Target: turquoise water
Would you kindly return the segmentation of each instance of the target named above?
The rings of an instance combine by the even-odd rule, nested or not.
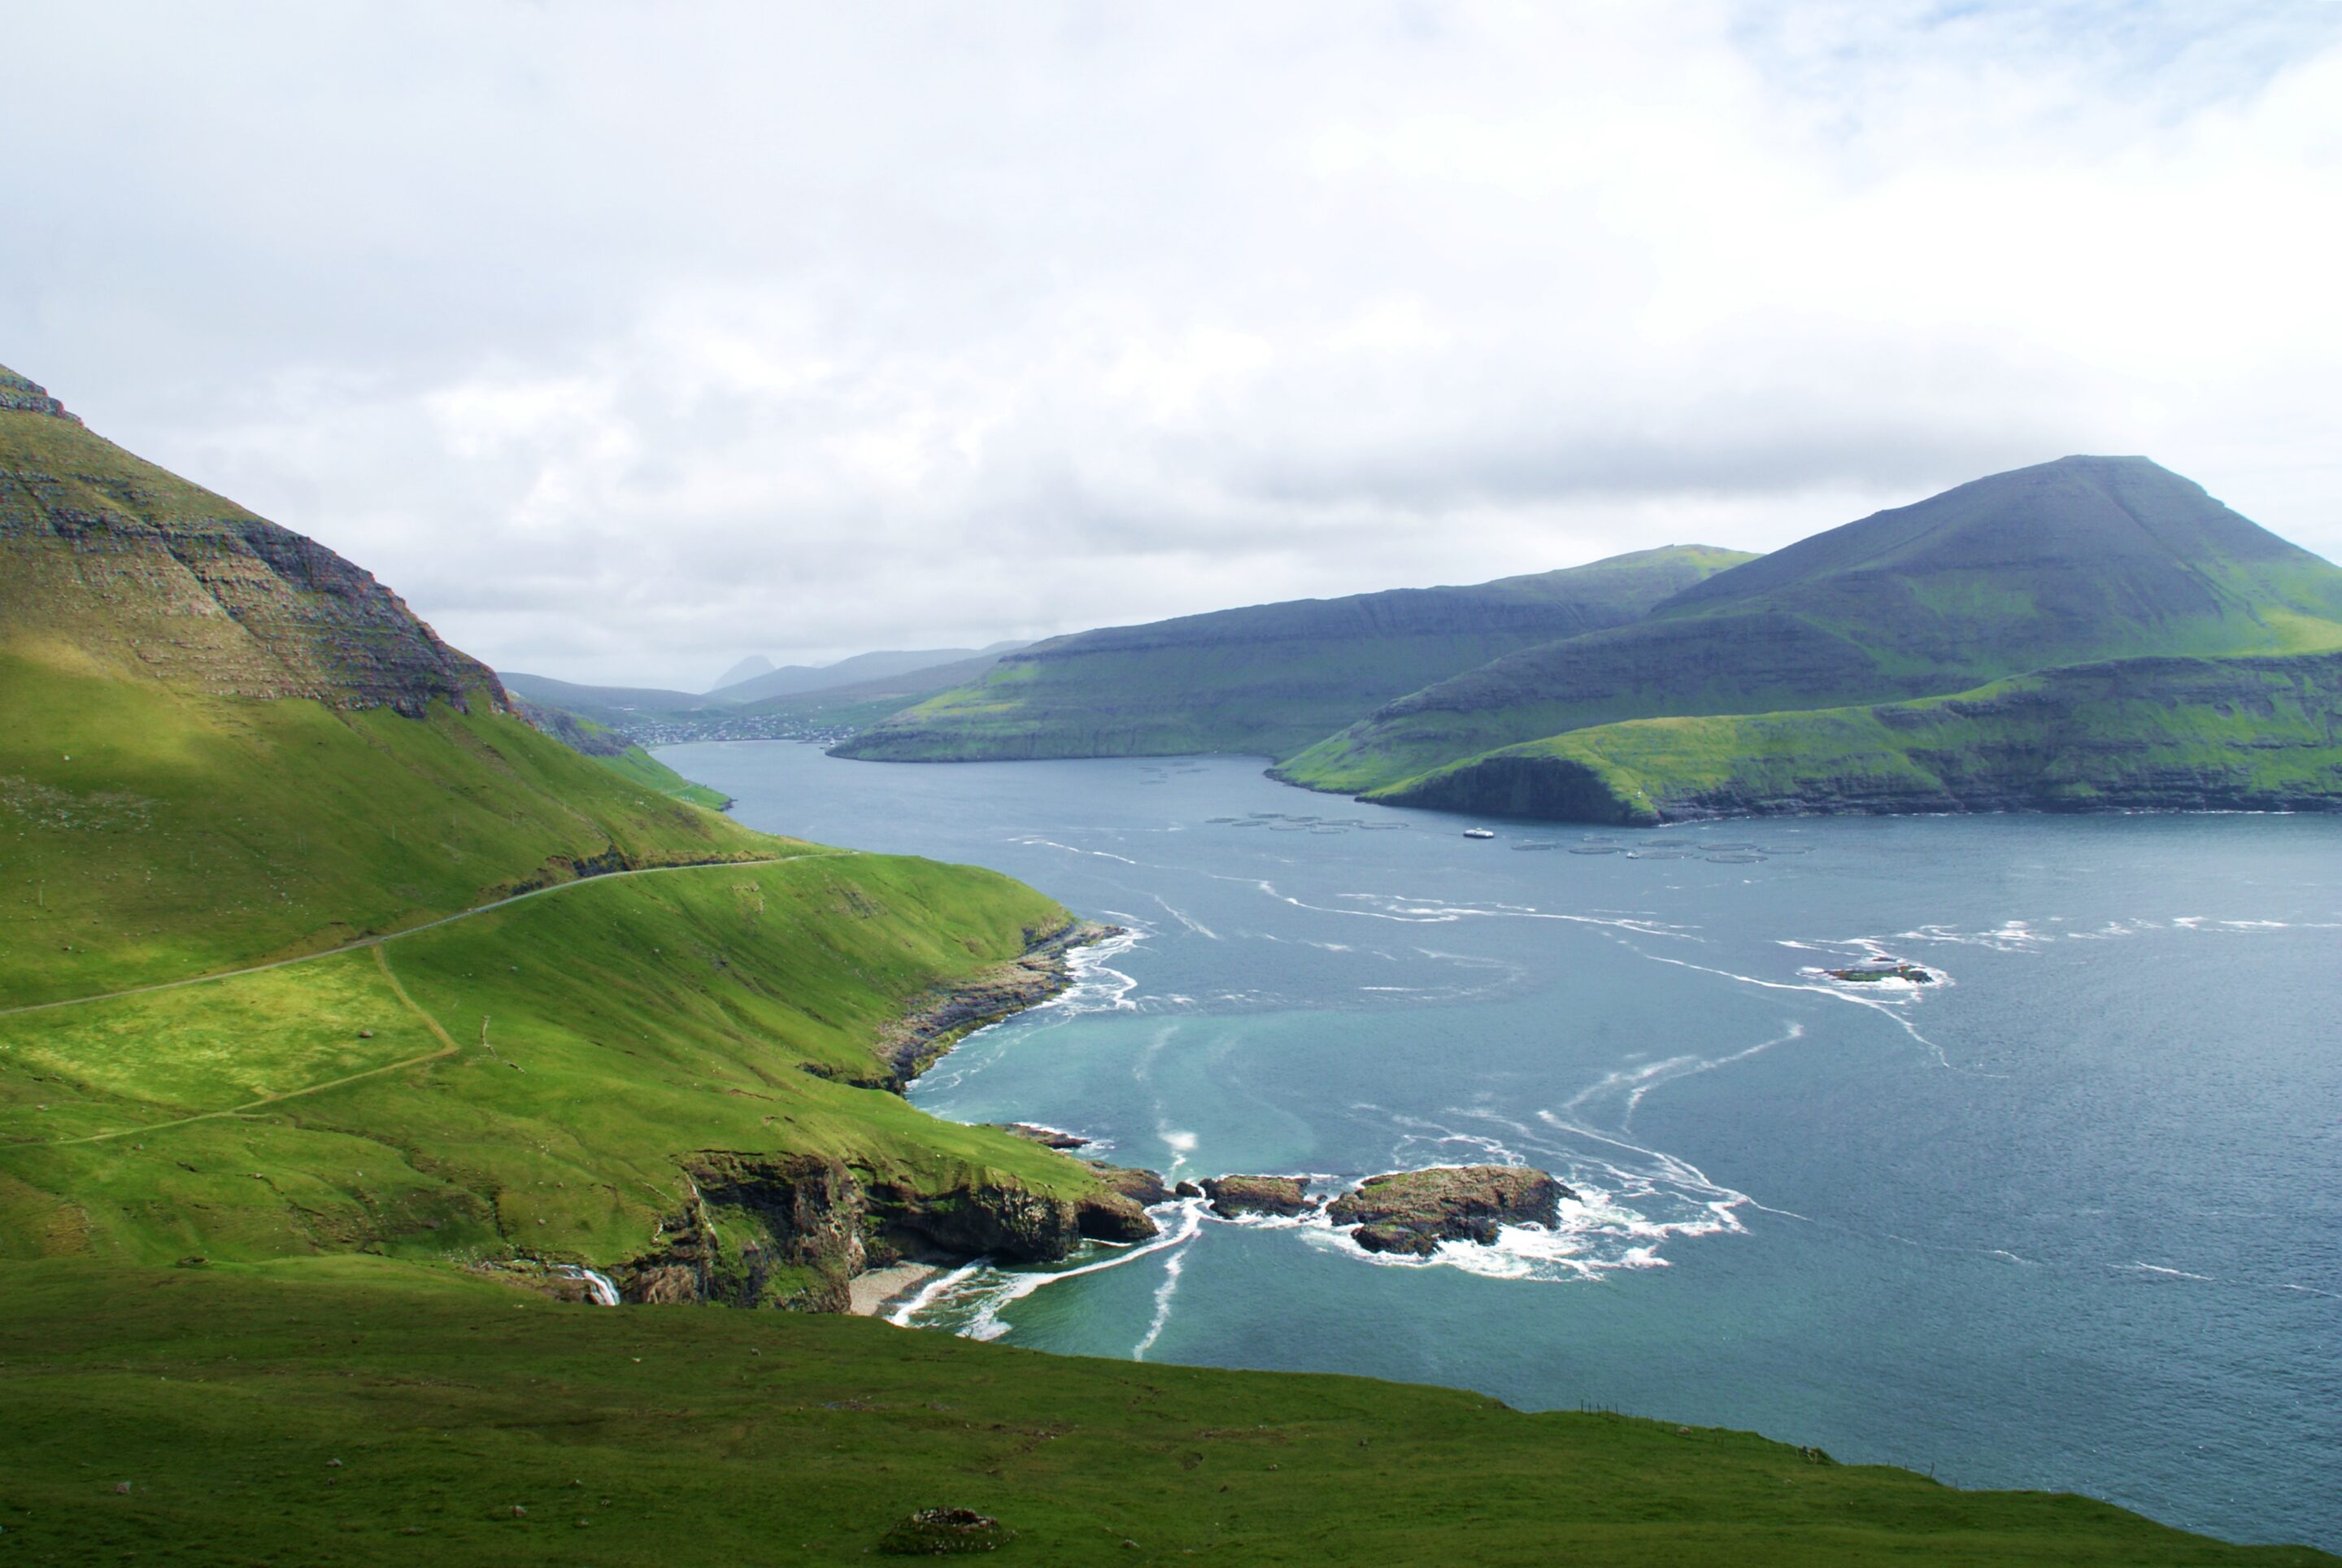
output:
[[[807,745],[750,743],[669,749],[670,764],[738,798],[741,819],[770,830],[996,866],[1133,935],[1092,956],[1066,1000],[974,1036],[913,1090],[918,1104],[962,1121],[1034,1121],[1097,1137],[1111,1159],[1178,1173],[1312,1172],[1332,1181],[1430,1163],[1516,1160],[1555,1171],[1582,1194],[1556,1234],[1526,1230],[1424,1263],[1370,1260],[1323,1225],[1233,1225],[1167,1210],[1165,1243],[1096,1253],[1046,1274],[967,1271],[921,1302],[915,1321],[1054,1351],[1237,1366],[1340,1371],[1475,1387],[1525,1409],[1591,1406],[1748,1429],[1970,1485],[2074,1489],[2229,1538],[2342,1543],[2342,819],[2241,817],[1811,820],[1613,835],[1496,822],[1494,841],[1463,839],[1466,819],[1370,808],[1273,785],[1246,759],[907,767],[833,761]],[[1818,972],[1886,954],[1927,967],[1935,987],[1853,987]],[[1224,822],[1265,811],[1334,820]]]

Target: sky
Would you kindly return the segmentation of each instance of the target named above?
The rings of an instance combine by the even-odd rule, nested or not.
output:
[[[746,654],[814,664],[870,648],[970,647],[1272,599],[1491,578],[1678,541],[1763,549],[1982,475],[2077,452],[2147,453],[2288,538],[2342,558],[2342,3],[1419,3],[756,4],[78,4],[0,6],[13,156],[0,162],[0,361],[46,385],[103,435],[335,548],[384,578],[454,643],[503,670],[701,690]]]

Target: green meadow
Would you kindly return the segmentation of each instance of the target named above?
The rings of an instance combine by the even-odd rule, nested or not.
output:
[[[2302,1548],[2226,1546],[2070,1495],[1957,1491],[1906,1470],[1849,1465],[1754,1435],[1596,1413],[1521,1414],[1477,1394],[1360,1380],[1057,1358],[846,1318],[695,1307],[606,1309],[567,1304],[396,1260],[351,1257],[262,1265],[130,1271],[59,1259],[14,1268],[0,1336],[0,1551],[28,1563],[618,1564],[651,1561],[780,1564],[863,1561],[896,1521],[932,1506],[976,1509],[1016,1533],[1001,1561],[1036,1563],[1531,1564],[2312,1564],[2337,1560]]]

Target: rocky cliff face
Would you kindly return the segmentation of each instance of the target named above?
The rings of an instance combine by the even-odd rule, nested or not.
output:
[[[94,436],[38,386],[0,367],[0,628],[13,643],[65,642],[87,656],[213,696],[246,699],[309,698],[345,709],[385,708],[419,715],[433,699],[503,706],[502,688],[486,667],[451,648],[375,578],[316,542],[252,514]]]
[[[59,418],[78,426],[82,423],[79,417],[65,409],[61,402],[46,393],[47,389],[0,365],[0,411],[21,411]]]
[[[1155,1226],[1136,1200],[1112,1189],[1075,1199],[976,1181],[936,1191],[876,1177],[822,1157],[706,1151],[683,1162],[692,1194],[682,1211],[664,1221],[656,1244],[629,1263],[611,1270],[626,1301],[644,1302],[708,1302],[746,1307],[771,1305],[826,1312],[848,1310],[850,1279],[866,1270],[913,1253],[1033,1262],[1058,1261],[1088,1238],[1133,1242],[1155,1235]]]

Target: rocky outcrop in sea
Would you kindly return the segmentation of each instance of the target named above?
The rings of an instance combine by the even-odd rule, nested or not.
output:
[[[1430,1255],[1443,1241],[1494,1244],[1503,1225],[1552,1225],[1557,1221],[1559,1201],[1577,1194],[1546,1172],[1524,1167],[1483,1165],[1438,1168],[1371,1177],[1327,1206],[1326,1216],[1336,1226],[1356,1226],[1351,1238],[1367,1251]]]

